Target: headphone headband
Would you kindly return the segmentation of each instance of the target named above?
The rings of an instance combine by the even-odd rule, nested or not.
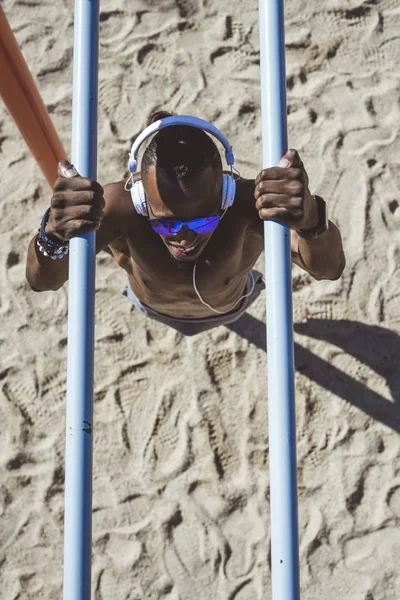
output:
[[[137,166],[137,153],[142,143],[148,138],[162,129],[173,126],[184,125],[194,127],[203,130],[212,135],[221,142],[225,149],[225,156],[227,164],[231,167],[234,163],[234,157],[232,148],[227,139],[215,126],[204,120],[193,116],[182,115],[180,116],[173,116],[158,120],[146,128],[136,139],[132,146],[129,158],[129,162],[128,166],[130,173],[135,173]]]

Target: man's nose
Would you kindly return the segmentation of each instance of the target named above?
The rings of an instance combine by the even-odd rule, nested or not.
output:
[[[196,233],[192,231],[185,225],[186,226],[183,226],[181,230],[176,234],[175,239],[182,247],[190,247],[193,243],[197,237]]]

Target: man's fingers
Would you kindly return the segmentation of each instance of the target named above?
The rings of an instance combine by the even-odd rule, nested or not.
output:
[[[305,176],[304,171],[296,167],[290,169],[286,169],[278,167],[274,167],[260,173],[260,174],[255,181],[255,190],[254,195],[256,198],[263,193],[278,191],[281,193],[288,191],[292,191],[293,193],[297,193],[297,190],[293,188],[298,182],[305,183]]]
[[[290,164],[287,163],[288,159],[286,158],[288,153],[280,160],[279,166],[267,168],[260,172],[255,180],[255,186],[258,186],[262,181],[267,180],[276,180],[288,178],[296,178],[299,174],[299,170],[304,171],[304,166],[299,156],[295,150],[296,154]],[[287,170],[290,165],[291,169]]]
[[[257,199],[256,204],[256,210],[266,209],[270,209],[280,207],[286,210],[290,210],[294,209],[296,211],[301,210],[303,205],[303,200],[301,195],[296,196],[281,194],[274,194],[270,193],[270,194],[263,195]]]
[[[287,168],[292,166],[291,159],[291,158],[289,155],[289,153],[286,153],[281,159],[278,165],[281,168]]]
[[[68,178],[75,177],[79,175],[77,171],[73,165],[67,160],[63,160],[58,163],[58,172],[59,176]]]
[[[298,153],[295,149],[289,149],[282,158],[279,164],[279,166],[284,168],[293,167],[298,167],[303,168],[303,164]]]
[[[51,207],[56,208],[63,209],[76,206],[91,206],[95,205],[104,209],[105,203],[103,195],[92,190],[84,191],[80,189],[74,193],[67,195],[64,193],[56,191],[53,195],[51,201]]]
[[[277,206],[269,209],[265,208],[261,208],[259,211],[259,215],[262,220],[269,220],[278,221],[290,227],[296,224],[301,219],[303,214],[301,210],[294,208],[290,210],[288,208]]]
[[[280,161],[278,166],[271,167],[264,169],[260,172],[255,180],[256,187],[262,180],[269,179],[279,179],[287,176],[287,173],[282,172],[282,169],[286,169],[289,167],[296,167],[304,170],[304,166],[297,151],[293,149],[289,149],[285,154]]]
[[[302,182],[295,180],[283,182],[279,181],[272,181],[264,182],[258,186],[255,190],[254,195],[255,200],[259,200],[261,198],[266,198],[266,199],[272,195],[279,195],[282,197],[288,198],[298,196],[303,196],[304,190],[304,185]]]
[[[291,166],[300,169],[304,174],[304,180],[308,186],[309,179],[302,160],[301,159],[299,154],[296,150],[292,149],[288,151],[288,152],[292,153],[293,159]]]
[[[101,219],[103,218],[104,212],[102,207],[98,205],[86,205],[70,206],[61,209],[58,205],[52,206],[52,212],[53,216],[56,220],[61,222],[64,219],[68,220],[72,220],[91,217],[89,218]]]
[[[53,187],[54,193],[61,192],[77,192],[81,191],[83,192],[90,191],[98,193],[99,195],[103,195],[103,188],[97,181],[86,178],[81,176],[67,177],[60,176],[55,182]]]
[[[265,169],[260,172],[255,180],[255,186],[258,186],[262,181],[269,180],[278,180],[284,177],[285,173],[283,172],[282,168],[278,167],[271,167]]]
[[[287,172],[280,167],[271,167],[265,169],[261,171],[255,180],[255,186],[258,186],[262,181],[271,180],[277,180],[282,179],[287,176]]]

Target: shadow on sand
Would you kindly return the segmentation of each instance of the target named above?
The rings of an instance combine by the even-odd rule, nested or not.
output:
[[[304,374],[321,386],[355,406],[393,430],[400,433],[400,370],[399,366],[400,348],[400,337],[390,330],[377,326],[370,326],[362,323],[344,320],[333,320],[311,319],[304,323],[295,324],[294,328],[297,333],[333,344],[373,370],[380,377],[385,379],[390,390],[393,402],[370,389],[341,370],[330,364],[295,342],[295,362],[296,370]],[[266,333],[264,323],[246,313],[237,322],[227,325],[227,327],[259,348],[266,351]]]

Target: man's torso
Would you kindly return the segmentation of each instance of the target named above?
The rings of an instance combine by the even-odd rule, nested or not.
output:
[[[146,218],[137,214],[132,204],[129,193],[121,187],[118,197],[118,204],[124,204],[124,217],[118,228],[122,230],[122,235],[110,244],[116,261],[127,273],[132,290],[139,300],[154,310],[176,317],[187,318],[199,318],[208,317],[215,314],[201,302],[196,293],[193,283],[193,275],[194,261],[178,261],[171,256],[158,234],[154,233]],[[235,202],[222,219],[202,254],[197,260],[195,279],[196,286],[203,300],[219,311],[229,310],[244,292],[249,272],[263,250],[262,228],[258,222],[259,217],[255,208],[252,194],[253,182],[242,180],[238,184]]]

